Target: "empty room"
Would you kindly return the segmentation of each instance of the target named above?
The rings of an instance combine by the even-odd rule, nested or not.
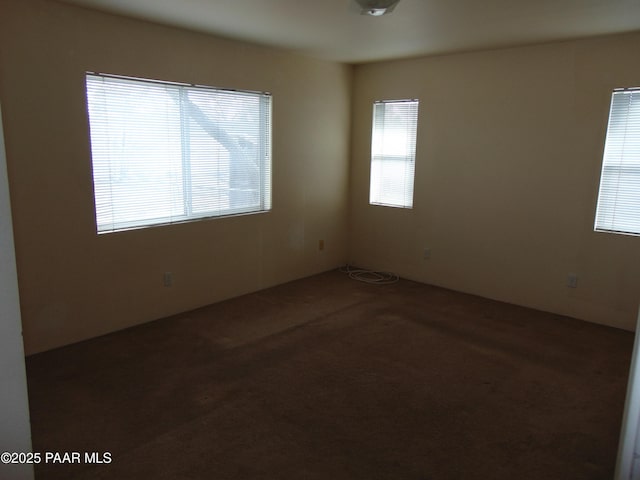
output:
[[[0,0],[0,317],[0,455],[0,479],[530,479],[621,480],[640,478],[636,433],[640,403],[633,387],[640,273],[640,3],[630,0],[485,2],[429,0],[127,0]]]

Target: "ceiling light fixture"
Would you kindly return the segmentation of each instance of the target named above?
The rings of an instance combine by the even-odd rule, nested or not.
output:
[[[364,15],[379,16],[392,12],[395,7],[400,0],[355,0],[361,8],[360,13]]]

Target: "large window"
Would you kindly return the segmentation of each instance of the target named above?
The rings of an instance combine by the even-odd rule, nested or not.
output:
[[[101,233],[217,216],[265,211],[270,209],[271,197],[271,96],[263,93],[223,90],[206,87],[88,73],[86,77],[87,99],[90,128],[97,232]]]
[[[375,101],[373,108],[372,142],[371,149],[370,204],[406,208],[412,208],[413,203],[416,139],[419,100]]]
[[[640,235],[640,88],[615,90],[612,95],[608,127],[605,144],[595,224],[595,230],[627,234]]]

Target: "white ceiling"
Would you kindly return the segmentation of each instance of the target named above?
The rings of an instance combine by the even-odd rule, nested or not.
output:
[[[356,63],[428,54],[437,54],[536,43],[605,34],[640,30],[640,0],[402,0],[392,13],[381,17],[362,16],[358,13],[352,0],[63,0],[87,7],[256,43],[296,50],[304,54],[341,62]]]

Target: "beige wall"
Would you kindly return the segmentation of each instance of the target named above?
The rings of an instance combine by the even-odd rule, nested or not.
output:
[[[640,85],[640,64],[633,62],[640,44],[640,33],[579,41],[355,66],[318,61],[280,51],[99,13],[48,0],[0,0],[0,82],[26,352],[34,353],[336,267],[346,261],[368,267],[391,270],[412,279],[632,330],[640,292],[640,243],[637,238],[594,233],[592,227],[610,93],[613,87]],[[99,236],[95,234],[89,145],[83,81],[86,70],[273,92],[273,211],[263,214],[219,219]],[[368,206],[369,150],[372,101],[412,97],[421,100],[414,210]],[[174,287],[164,288],[161,280],[164,271],[174,272]],[[565,287],[568,272],[579,275],[578,289]],[[423,259],[423,249],[431,248],[431,258]],[[317,251],[320,239],[325,240],[325,252]]]
[[[354,72],[350,229],[350,260],[355,264],[393,271],[416,280],[609,325],[633,330],[640,296],[640,238],[592,232],[611,89],[615,87],[640,86],[640,62],[635,61],[640,47],[640,33],[563,43],[361,65]],[[414,210],[368,206],[369,150],[372,102],[377,99],[415,98],[420,99]],[[567,288],[566,280],[569,272],[578,274],[578,289]],[[430,247],[431,258],[423,259],[423,250]]]
[[[38,0],[1,0],[0,5],[0,98],[2,102],[26,352],[37,352],[337,267],[347,259],[348,146],[349,142],[351,67],[319,61],[278,51],[99,13],[55,2]],[[88,70],[241,89],[268,91],[273,93],[273,209],[270,213],[204,221],[98,236],[95,232],[90,154],[84,92],[84,72]],[[174,287],[164,288],[162,282],[164,271],[174,272]],[[325,250],[319,253],[318,240],[325,240]]]

